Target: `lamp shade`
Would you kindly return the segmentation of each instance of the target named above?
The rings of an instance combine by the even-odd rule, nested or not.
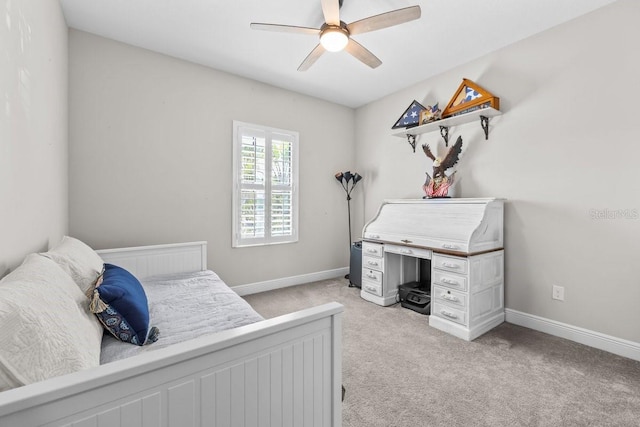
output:
[[[350,171],[346,171],[345,173],[344,171],[344,177],[347,183],[351,180],[353,176]]]
[[[340,51],[344,49],[348,43],[349,39],[346,31],[339,27],[330,27],[325,29],[322,33],[320,37],[320,42],[324,49],[330,52],[336,52]]]
[[[360,181],[363,177],[360,174],[356,173],[353,176],[353,180],[354,184],[355,184]]]
[[[338,182],[342,182],[343,177],[343,173],[341,172],[339,172],[335,174],[335,177]]]

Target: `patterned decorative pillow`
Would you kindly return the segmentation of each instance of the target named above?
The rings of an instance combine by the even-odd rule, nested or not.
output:
[[[0,391],[29,384],[62,375],[99,366],[103,329],[87,305],[87,297],[82,293],[69,275],[55,262],[37,254],[28,255],[23,263],[0,281]]]
[[[91,299],[90,308],[96,315],[105,329],[120,341],[127,342],[140,346],[154,342],[158,339],[159,332],[156,327],[149,327],[149,313],[147,297],[141,284],[131,273],[120,267],[110,264],[104,264],[104,270],[102,276],[98,280]]]

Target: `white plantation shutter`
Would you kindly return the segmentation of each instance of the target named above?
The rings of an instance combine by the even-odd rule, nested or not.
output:
[[[294,132],[234,121],[234,186],[233,209],[233,247],[293,242],[298,241],[297,222],[297,165],[298,133]]]

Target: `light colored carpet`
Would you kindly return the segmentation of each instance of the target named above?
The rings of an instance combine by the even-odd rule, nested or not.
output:
[[[381,307],[361,299],[357,288],[349,288],[345,279],[334,279],[246,296],[246,300],[262,315],[268,318],[332,301],[344,304],[343,339],[343,383],[347,390],[343,406],[343,426],[348,427],[497,426],[640,426],[640,362],[635,361],[525,328],[505,323],[472,342],[463,341],[428,326],[428,317],[396,305],[389,307]]]

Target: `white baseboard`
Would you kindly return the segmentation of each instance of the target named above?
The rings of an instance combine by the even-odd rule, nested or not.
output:
[[[347,274],[349,274],[349,267],[340,268],[302,275],[294,276],[242,285],[233,286],[232,289],[241,296],[277,289],[328,279],[339,277],[343,277]]]
[[[573,341],[618,355],[635,360],[640,361],[640,343],[630,341],[597,332],[570,325],[552,320],[529,314],[510,309],[506,309],[506,322],[525,327]]]

